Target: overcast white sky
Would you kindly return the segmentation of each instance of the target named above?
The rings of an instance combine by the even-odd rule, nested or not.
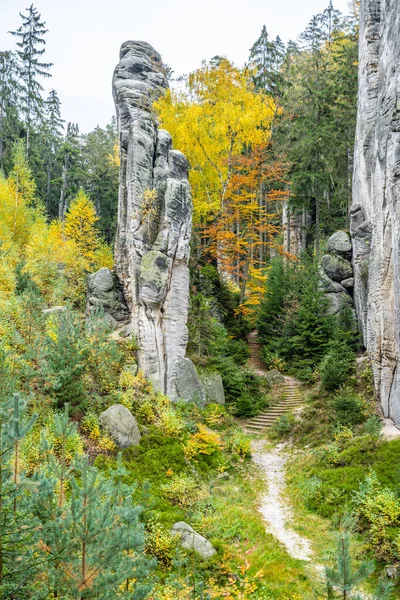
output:
[[[45,82],[46,89],[56,88],[63,105],[63,116],[66,121],[77,122],[83,132],[93,129],[98,124],[105,127],[114,112],[111,90],[112,72],[118,60],[119,47],[126,39],[138,39],[148,41],[162,54],[164,60],[174,71],[174,77],[198,68],[202,59],[208,59],[217,54],[226,56],[240,66],[248,59],[249,49],[257,38],[264,23],[272,38],[279,34],[283,40],[296,39],[313,15],[324,10],[329,0],[202,0],[194,2],[190,0],[37,0],[33,2],[41,13],[49,31],[47,35],[46,60],[54,63],[51,80]],[[0,50],[14,47],[14,38],[6,32],[20,26],[19,11],[24,11],[32,0],[0,0]],[[335,8],[347,13],[348,0],[334,0]]]

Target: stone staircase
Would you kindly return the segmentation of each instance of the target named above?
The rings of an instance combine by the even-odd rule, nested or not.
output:
[[[283,389],[284,397],[279,403],[269,408],[262,413],[247,420],[244,424],[244,429],[249,433],[262,433],[269,427],[274,424],[279,417],[300,407],[303,405],[303,393],[301,389],[301,384],[295,380],[285,376],[285,381],[283,385]]]

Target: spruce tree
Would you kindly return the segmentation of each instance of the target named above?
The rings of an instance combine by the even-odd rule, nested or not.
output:
[[[285,56],[285,46],[279,36],[274,40],[270,40],[264,24],[259,38],[254,44],[250,51],[249,61],[250,67],[255,69],[255,73],[253,76],[253,80],[257,89],[266,91],[274,95],[279,94],[282,81],[281,67]]]
[[[48,70],[52,67],[52,63],[41,62],[41,58],[45,52],[45,43],[44,35],[48,32],[39,12],[32,4],[27,10],[27,15],[20,13],[22,24],[17,30],[10,33],[18,39],[17,44],[18,49],[17,54],[19,58],[19,70],[21,82],[21,93],[22,111],[25,117],[26,133],[26,146],[27,152],[29,155],[31,130],[36,120],[40,119],[40,114],[43,104],[43,100],[41,94],[43,87],[39,79],[52,77]]]
[[[75,196],[81,186],[82,178],[82,146],[79,134],[79,129],[78,125],[72,123],[68,123],[64,140],[60,150],[60,158],[62,166],[60,193],[57,210],[54,216],[58,216],[60,220],[64,219],[71,197]]]
[[[5,168],[5,153],[10,150],[14,141],[18,138],[20,126],[18,115],[18,101],[19,93],[18,72],[17,57],[12,51],[1,51],[0,54],[0,168]]]
[[[44,105],[44,121],[42,129],[44,163],[46,171],[46,206],[49,213],[54,202],[55,192],[54,187],[59,191],[59,185],[55,186],[55,179],[61,175],[60,169],[57,169],[58,158],[63,140],[63,135],[64,121],[61,117],[61,103],[56,92],[53,88],[50,93]]]

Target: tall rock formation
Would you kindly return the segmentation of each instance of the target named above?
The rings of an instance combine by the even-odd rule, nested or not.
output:
[[[187,338],[187,319],[189,296],[189,276],[188,265],[192,215],[192,205],[187,160],[181,152],[172,149],[171,137],[166,131],[159,129],[152,108],[153,101],[168,87],[161,56],[146,42],[128,41],[123,44],[120,51],[120,60],[113,75],[113,94],[117,113],[121,159],[117,234],[116,239],[116,272],[124,288],[124,293],[131,315],[132,330],[139,344],[139,365],[156,387],[173,398],[177,396],[176,383],[186,350]]]
[[[353,199],[351,210],[351,233],[353,241],[353,256],[355,280],[355,302],[364,337],[364,342],[373,363],[376,390],[385,415],[400,423],[400,374],[399,370],[400,332],[400,94],[400,0],[361,0],[359,83],[358,112],[355,153]]]

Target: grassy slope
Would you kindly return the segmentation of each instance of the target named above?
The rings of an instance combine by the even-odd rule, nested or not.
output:
[[[143,437],[141,446],[124,452],[124,459],[130,473],[130,479],[141,484],[148,481],[150,501],[147,511],[156,517],[168,530],[177,520],[185,520],[212,542],[218,550],[217,558],[209,564],[198,562],[196,567],[200,572],[199,577],[213,577],[222,581],[230,574],[240,575],[245,572],[251,579],[257,575],[260,591],[252,594],[250,598],[268,600],[290,600],[303,597],[295,594],[308,594],[311,590],[303,562],[291,558],[277,541],[265,531],[265,526],[257,509],[257,504],[264,485],[261,475],[249,460],[239,460],[230,465],[224,475],[200,462],[194,468],[186,463],[179,441],[161,437],[154,432]],[[187,472],[195,475],[201,489],[200,499],[190,507],[183,509],[172,504],[163,495],[160,486],[168,481],[171,470],[176,473]],[[99,456],[96,460],[97,466],[106,470],[113,462],[114,458]],[[166,573],[159,572],[160,578],[164,577]]]

